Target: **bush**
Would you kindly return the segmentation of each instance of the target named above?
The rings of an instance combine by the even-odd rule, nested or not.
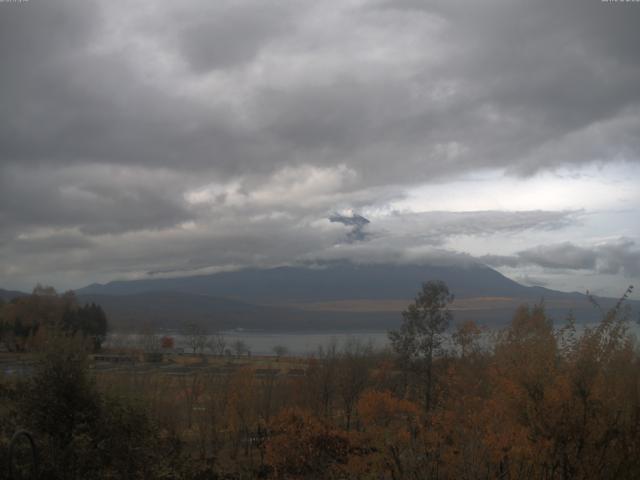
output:
[[[141,406],[120,398],[101,395],[87,367],[86,349],[82,343],[63,335],[57,335],[48,345],[38,363],[33,377],[18,387],[21,401],[17,404],[20,422],[31,430],[36,437],[42,465],[42,478],[55,479],[176,478],[175,469],[181,464],[179,443],[163,438],[159,429],[151,420]]]

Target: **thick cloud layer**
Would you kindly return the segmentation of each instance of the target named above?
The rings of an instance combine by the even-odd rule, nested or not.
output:
[[[606,274],[623,274],[629,278],[640,277],[640,249],[632,239],[621,239],[614,242],[609,242],[598,245],[585,247],[576,245],[570,242],[548,245],[543,245],[521,251],[512,256],[489,255],[481,257],[481,260],[490,265],[499,267],[504,266],[515,267],[523,265],[536,265],[548,269],[573,270],[586,270]]]
[[[595,251],[603,259],[602,240],[594,232],[591,244],[582,246],[560,233],[581,221],[559,198],[556,208],[540,207],[534,197],[523,210],[477,212],[471,199],[464,212],[423,212],[424,208],[395,211],[391,205],[405,199],[409,189],[489,174],[525,178],[562,168],[578,174],[588,165],[621,165],[634,173],[640,157],[640,60],[640,5],[594,1],[466,1],[362,0],[317,2],[237,0],[139,1],[134,8],[123,0],[0,2],[0,286],[21,286],[37,280],[70,286],[115,277],[200,272],[250,265],[272,265],[340,256],[361,260],[434,258],[433,249],[466,259],[448,243],[453,238],[472,238],[481,243],[486,235],[522,236],[523,247],[505,253],[498,245],[489,255],[502,255],[504,265],[535,264],[553,271],[556,245],[536,247],[523,236],[536,232],[556,232],[552,242],[575,247],[558,254],[568,266],[638,277],[632,257],[609,255],[608,264],[589,255]],[[353,209],[372,221],[366,228],[327,220],[333,212]],[[637,230],[612,232],[613,237],[636,241]]]

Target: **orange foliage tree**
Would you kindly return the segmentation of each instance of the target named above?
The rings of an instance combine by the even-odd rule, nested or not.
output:
[[[320,420],[305,410],[294,408],[285,408],[271,422],[269,428],[272,433],[265,446],[266,454],[266,464],[270,467],[275,478],[291,479],[302,478],[343,478],[344,468],[347,463],[349,450],[349,441],[345,433]]]

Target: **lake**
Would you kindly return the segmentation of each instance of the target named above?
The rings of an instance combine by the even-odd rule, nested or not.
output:
[[[374,331],[305,332],[293,332],[277,333],[231,330],[223,333],[228,348],[233,351],[233,343],[239,340],[245,344],[253,355],[274,355],[274,346],[284,346],[290,355],[306,356],[317,352],[320,346],[324,348],[336,342],[339,348],[351,339],[356,339],[363,343],[370,343],[375,350],[383,349],[389,345],[388,335],[386,331]],[[120,346],[133,346],[140,347],[150,340],[149,335],[111,333],[108,337],[105,346],[115,347]],[[190,351],[186,336],[172,332],[153,334],[151,341],[159,345],[159,340],[164,334],[174,338],[176,348],[182,348],[186,352]],[[640,338],[640,329],[637,323],[631,321],[629,325],[631,332]],[[489,345],[492,330],[488,329],[480,344]],[[587,326],[594,327],[595,323],[576,325],[578,334]],[[450,331],[444,338],[445,348],[451,347]]]

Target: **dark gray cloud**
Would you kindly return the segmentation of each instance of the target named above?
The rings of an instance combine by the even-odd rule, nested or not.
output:
[[[628,239],[621,239],[620,241],[599,246],[597,250],[600,254],[597,266],[599,272],[607,274],[616,274],[621,272],[630,277],[640,277],[640,250],[634,240]]]
[[[210,70],[234,67],[253,59],[272,37],[283,34],[295,26],[290,23],[292,14],[280,5],[267,5],[262,2],[254,2],[247,4],[238,3],[227,5],[208,2],[198,2],[199,15],[187,14],[181,20],[186,24],[178,30],[178,45],[194,71],[200,73]]]
[[[459,88],[452,96],[449,112],[439,112],[438,135],[452,132],[455,125],[465,132],[464,141],[473,147],[469,161],[479,164],[505,165],[508,161],[515,172],[526,174],[564,162],[575,163],[593,160],[605,160],[617,155],[637,160],[638,141],[630,138],[629,133],[638,127],[638,105],[640,94],[635,86],[638,80],[640,61],[632,46],[640,41],[637,23],[640,18],[640,10],[631,5],[614,6],[598,1],[578,1],[506,2],[499,0],[484,2],[413,1],[383,2],[384,10],[400,11],[408,15],[436,15],[443,23],[442,33],[448,57],[436,67],[435,76],[448,80]],[[433,78],[435,72],[431,69],[420,74],[423,81]],[[619,140],[616,131],[616,123],[622,123]],[[595,138],[604,131],[607,139]]]
[[[13,167],[4,168],[0,181],[0,225],[3,231],[20,233],[23,229],[44,228],[76,228],[85,234],[118,233],[142,229],[162,229],[193,219],[195,213],[189,210],[180,190],[183,183],[175,174],[165,171],[149,171],[118,166],[113,167],[90,165],[52,169],[45,165],[32,169]]]
[[[219,3],[189,1],[177,6],[162,1],[145,16],[131,14],[114,2],[33,1],[17,7],[3,6],[2,101],[5,107],[1,126],[4,161],[69,162],[101,161],[108,163],[159,165],[209,171],[226,177],[246,174],[249,169],[270,173],[284,165],[307,163],[330,166],[347,162],[368,183],[425,181],[469,168],[510,167],[521,173],[565,163],[637,157],[639,61],[631,46],[638,44],[638,9],[588,2],[421,2],[422,16],[394,1],[391,8],[375,8],[375,3],[361,8],[302,8],[283,2],[267,8],[259,2]],[[212,68],[217,72],[212,89],[185,95],[184,87],[203,81]],[[182,60],[194,71],[180,72]],[[595,127],[603,138],[593,139],[590,134]],[[389,161],[402,161],[391,169]],[[557,155],[546,155],[552,146]],[[400,23],[406,31],[399,35]]]
[[[519,252],[518,257],[525,263],[540,265],[541,267],[555,269],[555,268],[576,270],[577,269],[594,269],[596,265],[597,255],[596,250],[577,246],[569,242],[566,242],[561,244],[540,246]]]
[[[552,270],[590,270],[594,272],[605,274],[622,274],[628,277],[640,277],[640,250],[634,240],[624,239],[588,247],[580,246],[570,242],[564,242],[559,244],[543,245],[521,251],[514,255],[486,255],[478,259],[491,266],[500,267],[513,267],[533,265]]]
[[[23,255],[38,253],[40,272],[59,272],[61,260],[48,252],[67,251],[68,275],[81,279],[97,271],[110,275],[154,271],[187,271],[246,264],[261,265],[283,263],[294,257],[332,256],[346,249],[354,255],[409,248],[416,259],[424,246],[442,248],[451,237],[559,230],[576,224],[577,213],[540,211],[516,212],[444,212],[379,214],[412,186],[495,170],[521,176],[569,165],[638,161],[640,154],[640,59],[635,50],[640,40],[640,7],[594,1],[393,1],[301,3],[287,0],[266,4],[256,0],[210,1],[141,0],[135,9],[120,0],[32,0],[20,3],[0,2],[0,265],[0,281],[37,274],[36,267],[26,269]],[[554,260],[606,272],[636,272],[632,248],[599,249],[597,258],[576,247],[534,250],[501,259],[505,265],[528,262],[555,268]],[[355,208],[374,221],[370,226],[351,230],[361,245],[341,245],[346,227],[326,220],[328,212]]]
[[[369,229],[377,236],[386,234],[394,238],[411,238],[413,242],[431,245],[442,245],[452,237],[461,236],[481,237],[496,234],[513,234],[536,230],[547,231],[560,230],[569,226],[578,224],[581,220],[581,212],[571,211],[541,211],[485,211],[463,212],[434,212],[408,213],[394,212],[377,223],[379,229]]]
[[[348,215],[337,213],[332,214],[329,218],[330,222],[335,223],[340,223],[352,228],[347,235],[347,240],[350,242],[366,240],[369,235],[365,230],[366,226],[371,223],[368,219],[356,213],[352,213]]]

